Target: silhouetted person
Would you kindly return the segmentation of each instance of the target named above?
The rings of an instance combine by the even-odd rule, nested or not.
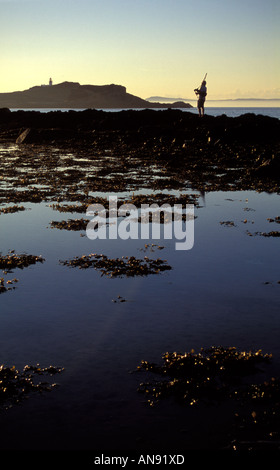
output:
[[[207,93],[206,81],[204,80],[201,85],[200,88],[198,88],[194,90],[196,94],[197,95],[198,95],[197,107],[199,112],[199,116],[201,117],[204,116],[204,106],[205,100]]]

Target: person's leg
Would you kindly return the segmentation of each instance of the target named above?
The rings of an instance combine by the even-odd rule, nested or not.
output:
[[[200,98],[198,101],[197,105],[199,113],[199,117],[202,117],[204,114],[204,100]]]

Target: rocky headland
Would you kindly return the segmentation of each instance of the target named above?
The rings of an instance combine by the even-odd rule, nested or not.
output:
[[[0,107],[31,109],[36,108],[66,108],[79,109],[96,108],[100,109],[117,108],[165,108],[169,107],[184,108],[191,108],[191,105],[182,101],[176,102],[170,104],[162,103],[153,103],[131,94],[127,92],[124,86],[114,84],[101,86],[95,85],[81,85],[75,82],[64,82],[56,85],[46,86],[45,85],[33,87],[27,90],[8,93],[0,93]]]

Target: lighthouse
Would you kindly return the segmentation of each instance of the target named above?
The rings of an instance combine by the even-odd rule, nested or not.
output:
[[[50,78],[49,81],[49,86],[52,86],[53,84],[52,78]]]

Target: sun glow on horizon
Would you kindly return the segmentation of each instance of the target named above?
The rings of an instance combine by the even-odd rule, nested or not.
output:
[[[93,85],[118,84],[127,87],[127,92],[145,99],[151,96],[182,97],[186,99],[195,99],[193,89],[199,85],[205,73],[208,72],[208,99],[261,98],[280,98],[280,79],[279,34],[280,2],[276,0],[189,0],[144,0],[132,3],[127,0],[83,0],[76,2],[69,0],[50,0],[47,4],[40,0],[7,1],[0,1],[0,19],[2,50],[2,73],[0,79],[0,93],[22,91],[46,82],[51,75],[56,83],[70,81]]]

